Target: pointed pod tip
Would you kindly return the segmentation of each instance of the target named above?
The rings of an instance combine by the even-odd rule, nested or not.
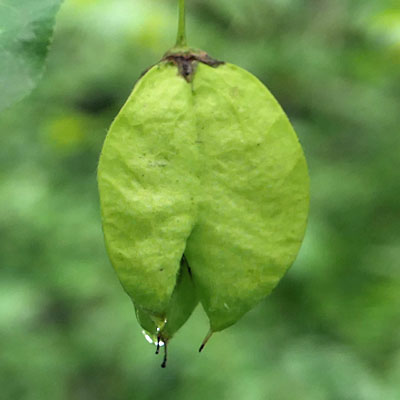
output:
[[[157,337],[156,349],[155,354],[158,355],[160,351],[161,343],[160,345],[161,340],[161,336],[159,334]]]
[[[167,340],[165,340],[164,343],[164,354],[163,361],[161,365],[161,368],[166,368],[168,355],[167,352]]]
[[[214,332],[211,330],[210,330],[203,341],[199,349],[199,352],[200,354],[208,342],[209,340],[212,336]]]

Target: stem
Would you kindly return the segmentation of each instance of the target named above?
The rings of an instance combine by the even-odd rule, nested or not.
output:
[[[187,45],[186,36],[186,19],[185,4],[185,0],[179,0],[179,21],[177,38],[176,47],[184,47]]]

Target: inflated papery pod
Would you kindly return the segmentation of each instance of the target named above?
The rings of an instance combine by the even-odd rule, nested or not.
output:
[[[138,320],[148,340],[165,349],[164,366],[166,362],[166,344],[187,320],[199,301],[209,317],[209,332],[200,349],[213,333],[228,328],[271,292],[295,259],[304,236],[309,206],[309,181],[306,162],[296,134],[283,110],[268,89],[252,74],[235,65],[215,60],[203,52],[186,46],[184,0],[180,0],[180,18],[177,45],[166,53],[162,59],[142,76],[109,130],[101,154],[98,170],[98,179],[104,235],[109,256],[123,287],[132,300]]]

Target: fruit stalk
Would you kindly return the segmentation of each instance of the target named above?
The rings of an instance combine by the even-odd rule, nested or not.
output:
[[[187,46],[186,35],[186,15],[185,4],[185,0],[179,0],[179,21],[177,38],[176,47],[185,47]]]

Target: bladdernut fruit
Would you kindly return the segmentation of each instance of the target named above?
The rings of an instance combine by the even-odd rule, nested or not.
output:
[[[104,235],[110,259],[124,288],[134,303],[140,324],[156,342],[166,343],[185,322],[195,307],[199,299],[210,320],[210,333],[222,330],[233,324],[262,299],[270,293],[295,259],[304,236],[309,206],[309,181],[306,163],[301,146],[287,117],[267,88],[254,76],[237,66],[213,60],[203,52],[186,51],[168,54],[141,78],[108,132],[100,158],[98,176]]]

